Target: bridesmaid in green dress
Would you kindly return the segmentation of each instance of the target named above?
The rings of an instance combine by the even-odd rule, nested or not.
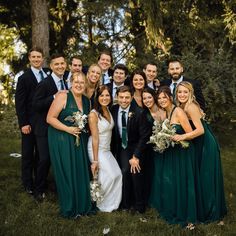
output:
[[[61,93],[56,96],[49,110],[47,117],[47,122],[49,123],[48,136],[50,154],[53,171],[57,187],[60,208],[60,212],[63,217],[70,218],[76,218],[81,215],[85,215],[91,212],[92,206],[90,195],[90,181],[89,162],[87,150],[88,134],[84,132],[82,132],[69,121],[66,118],[75,112],[79,111],[88,116],[90,109],[90,103],[88,98],[83,95],[85,84],[85,77],[83,73],[76,73],[72,75],[71,82],[71,90],[67,93]],[[79,138],[79,146],[75,145],[77,135]]]
[[[195,175],[196,169],[194,148],[190,140],[188,148],[183,148],[179,145],[171,146],[164,151],[161,170],[162,173],[161,180],[158,187],[160,196],[158,211],[161,217],[167,220],[171,224],[179,224],[191,230],[194,229],[194,225],[197,221],[196,191],[195,180]],[[157,96],[159,106],[166,111],[166,115],[169,120],[171,125],[174,126],[178,134],[188,133],[192,131],[191,126],[185,113],[182,109],[174,105],[172,95],[169,87],[164,86],[159,88]]]
[[[214,135],[208,125],[204,120],[204,114],[199,105],[196,101],[194,95],[193,87],[190,82],[182,81],[178,86],[176,92],[177,103],[186,113],[194,130],[193,132],[187,134],[181,135],[174,137],[176,141],[188,139],[196,137],[193,141],[195,148],[196,156],[198,161],[200,181],[201,191],[201,197],[203,212],[199,217],[199,221],[206,222],[216,221],[220,221],[220,224],[224,224],[222,220],[227,212],[224,191],[223,177],[221,164],[220,151],[219,146],[216,140]]]
[[[154,151],[152,145],[149,144],[148,146],[146,162],[146,174],[145,172],[146,178],[146,185],[145,183],[148,204],[152,207],[159,209],[159,205],[161,201],[160,198],[161,198],[160,189],[162,178],[162,176],[163,154]],[[150,130],[152,130],[153,125],[154,121],[158,122],[162,122],[166,117],[166,112],[157,106],[157,99],[155,90],[152,89],[148,87],[143,89],[142,96],[142,100],[144,107],[147,111],[147,119],[150,126]]]

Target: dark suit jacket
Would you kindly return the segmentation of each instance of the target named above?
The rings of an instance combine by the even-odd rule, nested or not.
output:
[[[141,108],[131,104],[128,115],[127,127],[128,139],[128,145],[127,149],[131,152],[131,158],[133,154],[134,155],[141,160],[145,159],[143,155],[147,147],[147,143],[149,139],[151,133],[150,132],[149,126],[147,121],[145,111]],[[121,148],[121,138],[119,132],[117,120],[118,120],[118,115],[119,105],[117,104],[112,107],[111,111],[114,121],[115,125],[113,129],[111,149],[115,157],[118,159]]]
[[[36,120],[37,122],[35,128],[35,134],[39,136],[47,136],[47,131],[48,125],[46,121],[47,114],[54,97],[52,96],[56,94],[58,90],[56,85],[51,75],[48,76],[48,77],[39,83],[36,89],[35,94],[33,101],[33,106],[35,110],[36,114]]]
[[[31,125],[33,128],[35,125],[35,111],[33,108],[32,102],[35,92],[36,88],[38,84],[37,80],[34,74],[30,68],[29,67],[18,79],[18,81],[16,89],[15,100],[16,113],[18,118],[18,121],[20,128],[26,125]],[[45,73],[49,72],[49,69],[45,68],[43,68],[43,69]]]
[[[202,95],[201,85],[200,81],[196,80],[193,80],[183,77],[183,81],[187,81],[191,83],[193,87],[194,91],[194,96],[195,94],[196,99],[200,106],[203,111],[205,111],[205,100],[203,94]],[[159,83],[161,84],[159,85],[164,86],[170,86],[172,82],[172,80],[170,79],[165,79]]]

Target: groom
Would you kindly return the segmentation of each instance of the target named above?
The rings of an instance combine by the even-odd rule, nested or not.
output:
[[[113,154],[117,160],[121,169],[123,178],[122,195],[121,208],[127,210],[133,207],[139,213],[145,213],[144,186],[144,173],[143,169],[144,165],[144,154],[150,134],[146,118],[143,109],[131,103],[133,95],[129,86],[120,86],[117,91],[117,96],[118,104],[112,107],[112,114],[115,125],[113,130],[111,147]]]

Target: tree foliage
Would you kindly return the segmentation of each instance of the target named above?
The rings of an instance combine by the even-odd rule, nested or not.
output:
[[[108,0],[48,0],[47,4],[49,21],[49,44],[50,54],[56,51],[63,52],[69,57],[74,54],[80,54],[85,64],[96,62],[99,51],[107,48],[111,50],[114,56],[115,62],[125,62],[131,70],[137,67],[141,67],[146,61],[155,60],[160,64],[160,79],[166,76],[166,59],[173,54],[182,56],[186,66],[185,71],[191,78],[202,80],[203,90],[207,101],[209,117],[214,121],[228,114],[230,104],[235,104],[235,83],[235,72],[236,52],[235,48],[236,38],[236,1],[216,0],[207,1],[201,0],[167,0],[122,0],[118,1]],[[0,59],[5,57],[1,65],[3,69],[3,63],[9,63],[14,73],[25,67],[27,58],[24,50],[20,56],[15,51],[14,42],[21,42],[28,48],[32,46],[31,36],[32,32],[31,1],[16,0],[8,1],[1,0],[0,5],[0,15],[2,34],[8,36],[8,40],[4,39],[1,45]],[[37,2],[46,0],[34,0]]]

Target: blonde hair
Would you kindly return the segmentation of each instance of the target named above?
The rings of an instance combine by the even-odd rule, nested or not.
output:
[[[91,71],[93,67],[98,67],[100,69],[101,73],[100,77],[96,84],[94,90],[95,88],[95,92],[101,83],[102,71],[102,70],[100,66],[98,64],[94,63],[95,64],[91,64],[88,70],[85,80],[85,92],[84,92],[87,97],[88,95],[88,88],[90,87],[90,83],[89,78],[88,78]]]
[[[86,77],[84,73],[82,72],[76,72],[72,73],[72,74],[70,78],[70,81],[71,83],[77,78],[80,76],[85,80],[83,81],[86,81]]]
[[[201,109],[199,104],[196,100],[196,98],[194,94],[194,90],[192,84],[190,82],[186,81],[183,81],[181,82],[177,85],[176,91],[176,95],[178,94],[179,87],[182,86],[188,89],[189,91],[189,97],[186,103],[186,104],[183,109],[186,110],[186,108],[187,108],[189,104],[193,103],[197,105],[200,110],[200,111],[204,117],[205,114],[202,109]],[[178,96],[176,96],[176,103],[177,106],[181,106],[181,104],[178,99]]]

